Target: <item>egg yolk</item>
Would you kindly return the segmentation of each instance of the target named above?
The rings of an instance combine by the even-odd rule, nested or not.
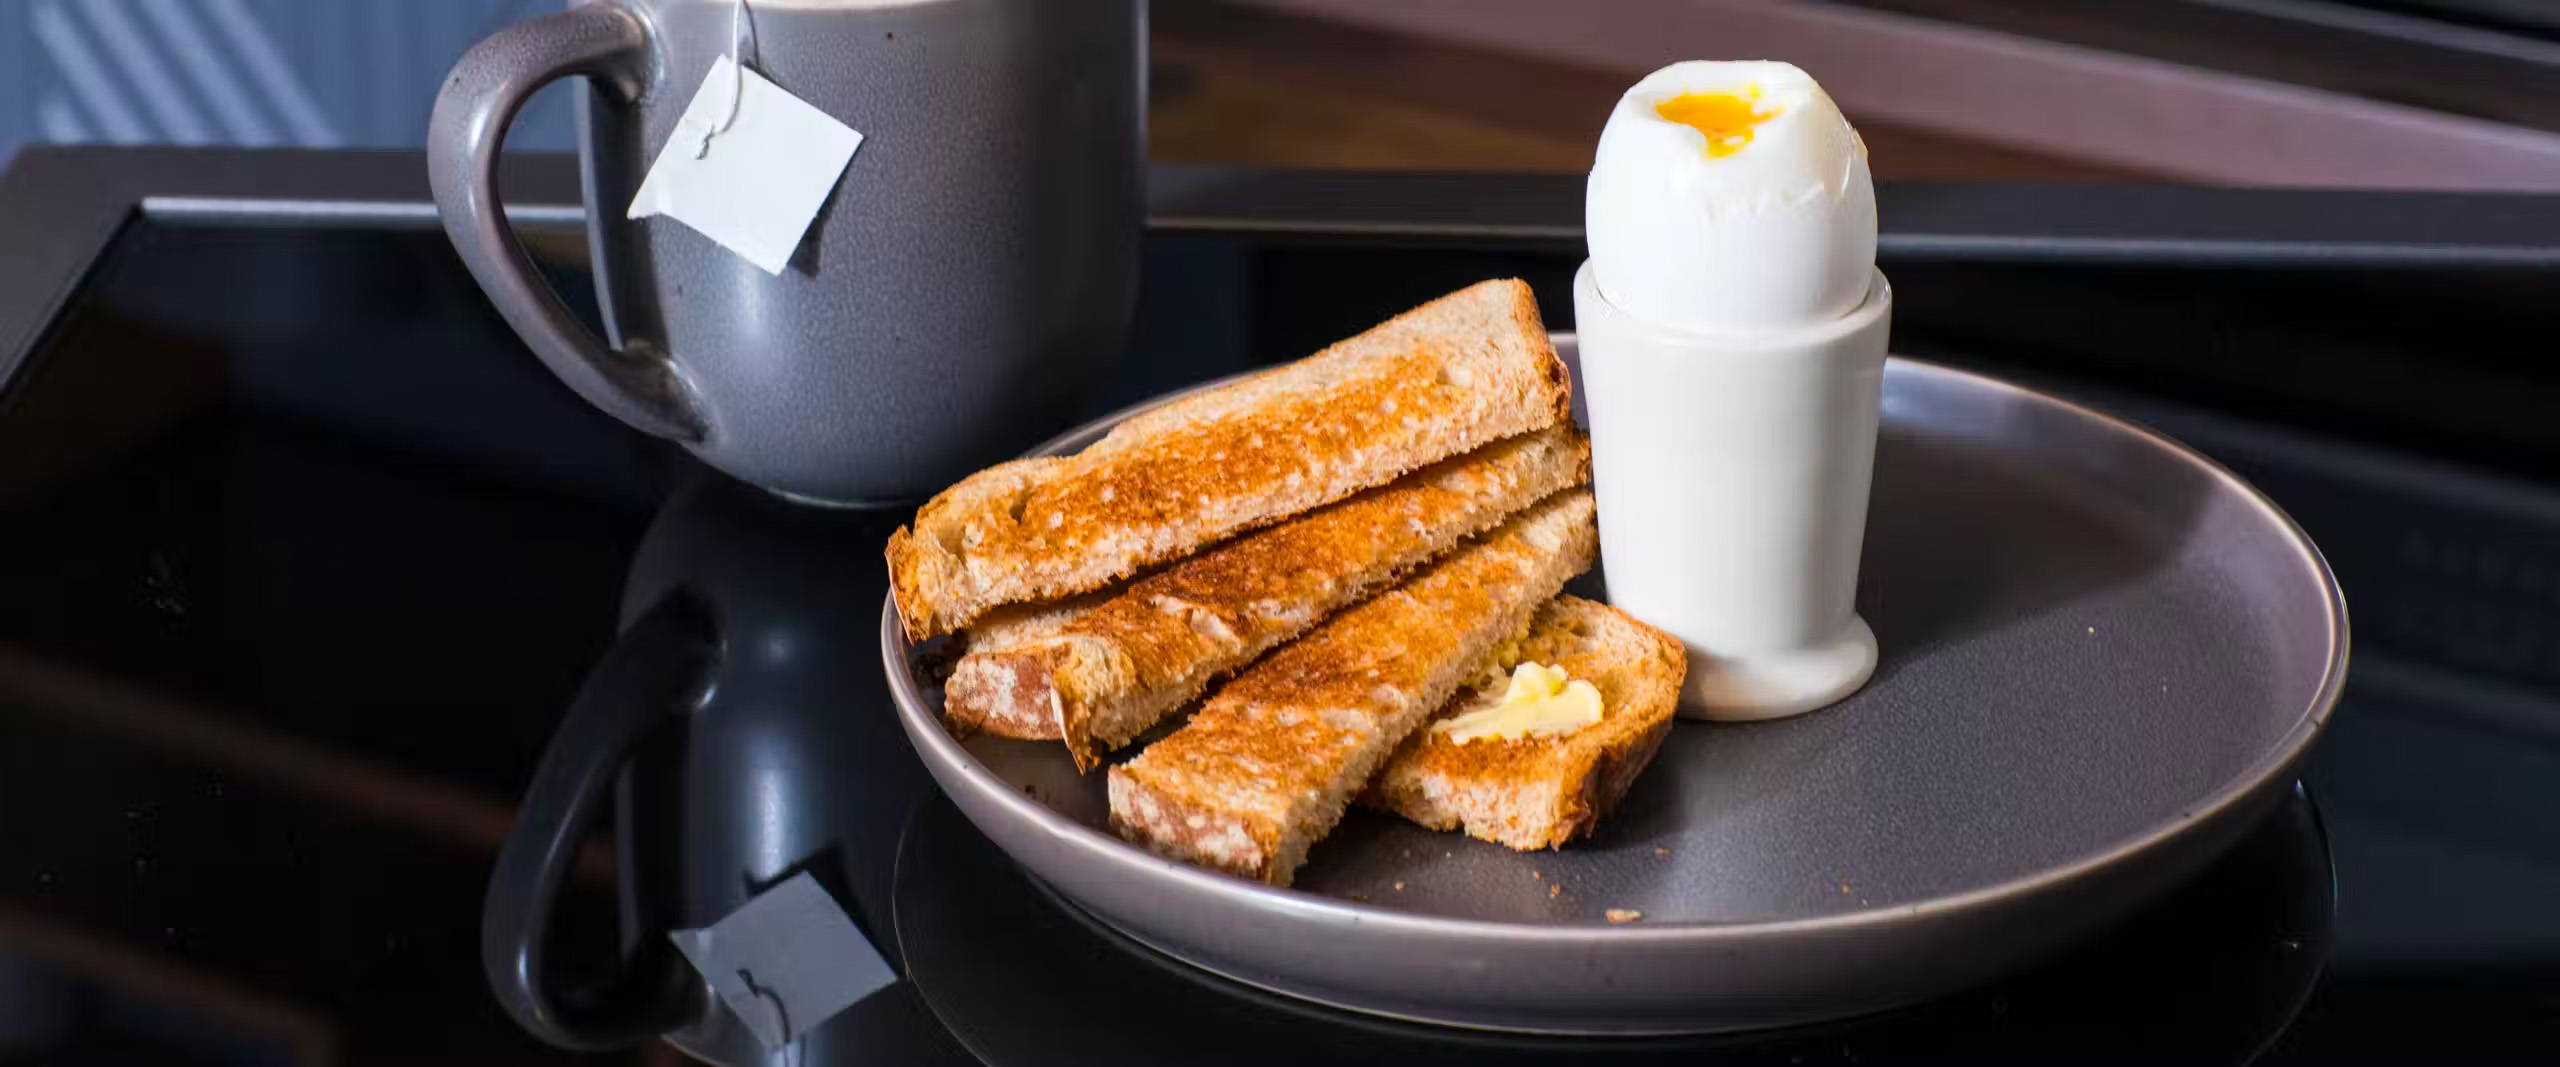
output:
[[[1689,92],[1665,100],[1656,105],[1657,114],[1665,120],[1689,126],[1701,132],[1706,138],[1706,154],[1712,158],[1728,157],[1739,151],[1752,140],[1756,126],[1778,115],[1778,108],[1761,109],[1761,91],[1756,85],[1737,91]]]

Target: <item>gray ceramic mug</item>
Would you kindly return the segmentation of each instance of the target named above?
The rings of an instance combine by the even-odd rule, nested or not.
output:
[[[844,505],[912,500],[1016,451],[1066,418],[1082,386],[1120,351],[1132,306],[1142,225],[1145,0],[748,0],[750,67],[866,136],[784,272],[775,277],[668,217],[623,218],[650,163],[717,58],[730,51],[734,0],[574,0],[569,10],[507,28],[477,45],[454,67],[436,102],[428,140],[431,184],[447,233],[492,302],[536,354],[579,395],[638,429],[679,442],[713,467],[789,497]],[[607,337],[595,337],[543,281],[515,237],[495,193],[497,153],[509,123],[535,89],[569,75],[582,76],[581,158],[594,270]]]

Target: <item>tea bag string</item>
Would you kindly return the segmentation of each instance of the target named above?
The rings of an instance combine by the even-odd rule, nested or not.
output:
[[[760,53],[752,19],[748,17],[747,0],[733,0],[729,45],[729,58],[733,76],[733,85],[722,119],[703,132],[694,154],[695,159],[705,158],[714,137],[730,129],[738,114],[743,91],[743,77],[746,58]],[[745,54],[741,55],[740,42],[743,36],[746,42]]]

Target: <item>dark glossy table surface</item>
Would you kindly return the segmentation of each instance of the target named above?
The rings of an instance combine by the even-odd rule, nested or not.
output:
[[[435,231],[393,219],[187,218],[164,213],[123,222],[0,390],[0,1063],[568,1063],[504,1015],[481,974],[481,902],[528,776],[625,619],[668,596],[753,586],[776,631],[829,635],[878,611],[878,544],[898,515],[803,512],[733,485],[581,406],[506,334]],[[2023,1062],[2548,1062],[2560,1029],[2560,442],[2560,366],[2512,338],[2550,335],[2558,267],[2528,254],[2450,266],[2064,260],[1888,241],[1900,350],[2023,377],[2151,422],[2241,469],[2302,521],[2339,570],[2358,628],[2348,694],[2297,798],[2198,881],[2086,945],[1994,987],[1884,1017],[1795,1032],[1642,1042],[1507,1038],[1367,1019],[1279,1000],[1155,957],[1068,909],[1021,875],[932,790],[891,721],[870,645],[757,646],[775,683],[754,710],[764,753],[707,773],[701,724],[675,720],[637,756],[677,770],[633,775],[620,836],[597,835],[569,878],[556,956],[571,973],[599,970],[666,866],[726,862],[746,884],[813,867],[903,979],[812,1034],[794,1063],[1619,1060],[1764,1063]],[[1528,276],[1563,327],[1571,247],[1551,233],[1399,242],[1171,226],[1151,240],[1136,341],[1094,410],[1303,351],[1438,291],[1496,272]],[[582,284],[575,232],[551,226],[536,241],[567,285]],[[675,1063],[681,1054],[654,1042],[597,1061]],[[757,853],[759,840],[823,841],[822,856]]]

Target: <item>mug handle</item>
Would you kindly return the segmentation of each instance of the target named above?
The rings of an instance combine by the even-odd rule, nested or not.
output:
[[[555,990],[546,974],[546,942],[558,893],[578,854],[583,832],[604,814],[621,768],[650,728],[697,703],[718,649],[712,624],[690,599],[678,593],[660,600],[626,629],[582,687],[538,764],[515,823],[500,850],[484,903],[481,945],[486,979],[500,1003],[520,1025],[547,1043],[572,1051],[603,1051],[634,1044],[703,1020],[711,1002],[705,983],[659,932],[645,931],[610,977],[587,989]]]
[[[435,99],[427,140],[430,185],[443,225],[461,258],[503,317],[550,369],[584,399],[642,432],[685,443],[700,442],[707,425],[670,356],[638,342],[617,353],[585,327],[537,273],[504,214],[496,189],[496,170],[505,133],[527,99],[538,89],[564,76],[581,75],[616,104],[627,107],[643,95],[651,75],[651,43],[644,21],[613,3],[595,3],[513,25],[479,42],[458,61]]]

